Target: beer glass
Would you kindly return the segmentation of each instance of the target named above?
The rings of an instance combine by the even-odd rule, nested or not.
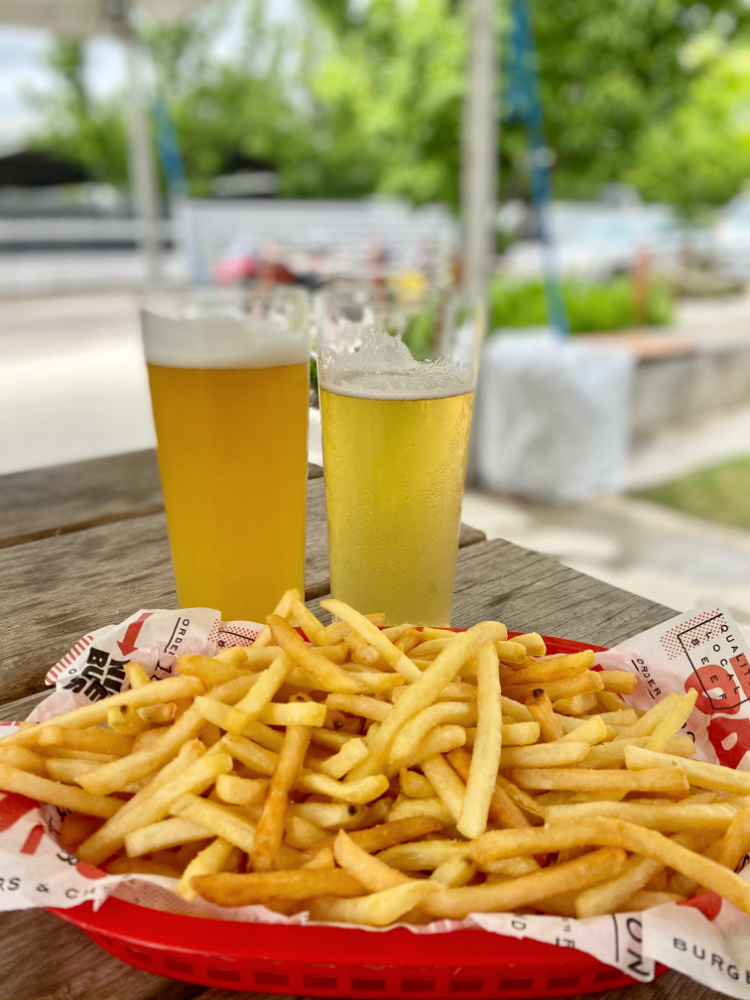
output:
[[[318,304],[318,364],[332,595],[365,612],[385,612],[387,624],[406,622],[442,626],[450,625],[463,489],[479,354],[484,328],[482,308],[455,297],[435,296],[422,301],[378,302],[355,293],[321,295]]]
[[[263,622],[285,589],[296,586],[304,594],[306,481],[309,392],[309,331],[307,294],[299,289],[269,291],[197,292],[152,296],[142,308],[142,327],[174,573],[180,606],[212,606],[227,620],[242,618]]]

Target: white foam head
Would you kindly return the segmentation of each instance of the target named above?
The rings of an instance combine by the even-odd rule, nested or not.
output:
[[[270,309],[259,319],[241,309],[239,297],[185,298],[161,299],[147,304],[141,312],[144,348],[147,363],[161,366],[181,368],[262,368],[305,363],[309,357],[309,335],[306,304],[303,293],[288,296],[284,293],[278,300],[279,304],[286,303],[290,306],[286,311]]]
[[[442,398],[472,391],[475,387],[472,366],[458,364],[446,358],[417,362],[400,336],[393,336],[383,330],[369,329],[362,334],[361,343],[351,349],[338,352],[330,350],[322,352],[319,361],[320,383],[324,389],[344,395],[377,399],[413,399]]]

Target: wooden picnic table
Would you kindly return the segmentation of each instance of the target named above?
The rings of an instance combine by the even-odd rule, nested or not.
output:
[[[0,720],[24,718],[41,697],[46,671],[78,638],[96,628],[121,620],[139,608],[174,607],[176,603],[155,453],[147,451],[1,477],[0,490]],[[531,630],[609,647],[670,617],[671,610],[572,570],[547,557],[500,540],[487,541],[483,533],[462,524],[455,591],[453,625],[466,627],[481,619],[500,619],[513,630]],[[4,956],[0,969],[0,1000],[237,1000],[246,994],[205,988],[136,971],[106,953],[75,928],[41,909],[0,915]],[[322,469],[309,467],[306,599],[314,609],[329,587]],[[722,996],[672,971],[652,983],[598,994],[608,1000],[706,1000]],[[255,995],[255,1000],[274,1000],[269,996]]]

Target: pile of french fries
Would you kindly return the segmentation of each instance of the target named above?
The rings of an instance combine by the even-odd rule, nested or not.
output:
[[[309,910],[311,919],[378,926],[507,910],[581,917],[647,908],[713,890],[750,915],[750,885],[734,873],[750,846],[750,774],[692,760],[693,743],[679,734],[693,708],[696,693],[667,696],[646,713],[629,708],[621,696],[632,692],[637,681],[629,672],[596,671],[593,651],[551,656],[536,632],[509,639],[504,624],[483,621],[463,633],[404,625],[382,629],[382,615],[363,615],[336,599],[320,602],[338,620],[325,627],[291,590],[282,599],[253,646],[225,649],[213,657],[180,655],[173,677],[154,682],[137,662],[126,665],[129,690],[21,730],[0,742],[0,790],[22,794],[65,810],[60,837],[66,850],[110,873],[173,876],[179,895],[228,907],[261,904],[284,914]]]

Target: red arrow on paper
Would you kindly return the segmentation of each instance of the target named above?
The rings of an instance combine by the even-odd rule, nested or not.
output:
[[[128,625],[125,633],[124,640],[117,643],[122,655],[127,655],[135,651],[137,647],[136,640],[141,630],[144,623],[152,613],[148,612],[144,612],[136,621]]]

